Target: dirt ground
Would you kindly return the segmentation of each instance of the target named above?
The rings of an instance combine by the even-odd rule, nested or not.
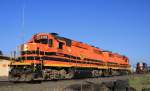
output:
[[[79,79],[67,80],[51,81],[45,81],[41,83],[36,82],[34,83],[12,83],[5,81],[0,81],[0,91],[128,91],[126,90],[130,91],[134,91],[136,90],[132,89],[129,88],[128,79],[129,76],[117,76],[115,77],[109,77],[95,78]]]

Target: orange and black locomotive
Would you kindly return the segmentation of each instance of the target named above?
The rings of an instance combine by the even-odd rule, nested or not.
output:
[[[33,35],[33,36],[29,41],[24,44],[23,43],[20,47],[20,56],[14,61],[10,64],[11,70],[10,68],[9,77],[10,81],[22,81],[41,80],[62,79],[66,79],[86,77],[93,77],[106,76],[115,75],[126,74],[130,73],[130,68],[129,59],[125,56],[115,53],[108,51],[103,50],[99,48],[80,42],[63,37],[62,37],[55,33],[40,33]]]

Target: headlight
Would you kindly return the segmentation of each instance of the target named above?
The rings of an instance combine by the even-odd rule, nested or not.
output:
[[[28,47],[25,43],[23,46],[23,50],[26,51],[28,50]]]

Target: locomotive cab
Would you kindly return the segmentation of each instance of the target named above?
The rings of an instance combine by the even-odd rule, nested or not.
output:
[[[49,49],[53,47],[53,41],[51,37],[46,34],[42,34],[38,35],[34,35],[32,39],[26,43],[21,45],[20,48],[20,55],[16,60],[15,62],[13,61],[10,66],[11,68],[9,77],[10,79],[10,81],[29,81],[34,79],[35,80],[36,78],[41,79],[42,77],[43,58],[44,59],[43,57],[45,53],[44,50]]]

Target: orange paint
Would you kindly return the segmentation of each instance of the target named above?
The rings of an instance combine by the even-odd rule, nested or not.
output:
[[[111,64],[116,65],[116,69],[121,69],[118,67],[122,67],[119,65],[124,65],[128,68],[129,64],[128,58],[119,54],[110,52],[109,51],[105,51],[99,48],[94,47],[85,43],[80,42],[72,40],[52,34],[44,33],[38,33],[40,34],[35,34],[29,41],[21,46],[21,51],[28,52],[26,53],[22,53],[21,57],[25,58],[23,60],[24,63],[39,63],[43,61],[44,61],[44,65],[48,66],[57,65],[55,66],[68,67],[72,67],[70,66],[77,67],[83,67],[100,68],[108,68],[107,64],[108,65]],[[110,65],[109,67],[111,67]]]

